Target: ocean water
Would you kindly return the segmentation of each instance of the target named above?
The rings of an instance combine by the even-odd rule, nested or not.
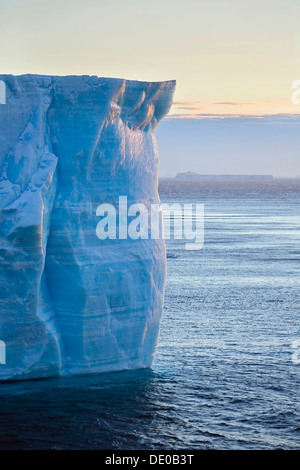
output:
[[[177,258],[169,258],[165,305],[159,345],[152,369],[85,377],[52,379],[0,384],[0,448],[11,449],[192,449],[300,449],[300,351],[291,346],[300,339],[300,243],[300,180],[281,180],[250,182],[221,182],[160,180],[161,201],[167,203],[204,203],[204,248],[197,251],[185,250],[185,240],[167,240],[167,250],[177,252]]]

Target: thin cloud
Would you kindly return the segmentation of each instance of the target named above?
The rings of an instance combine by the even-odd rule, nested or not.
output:
[[[200,106],[198,105],[202,103],[198,101],[193,102],[191,101],[178,101],[173,103],[173,109],[180,110],[191,111],[195,113],[195,112],[203,110],[207,108],[206,106]]]
[[[206,109],[206,107],[197,107],[181,106],[177,106],[176,109],[187,110],[196,111]]]
[[[188,106],[198,106],[199,104],[203,104],[202,102],[198,101],[175,101],[174,100],[173,105],[178,106],[176,105],[183,106],[181,105]]]
[[[222,105],[237,106],[254,105],[256,105],[260,103],[250,102],[239,102],[229,101],[225,101],[223,102],[215,102],[214,105]]]
[[[300,113],[288,113],[266,114],[254,114],[256,115],[250,114],[249,115],[243,114],[235,114],[207,113],[198,113],[194,114],[179,114],[169,115],[165,118],[170,119],[188,119],[192,120],[203,119],[246,119],[267,120],[271,121],[272,119],[296,120],[300,119]]]
[[[272,101],[256,102],[226,101],[210,103],[206,103],[198,101],[176,101],[173,106],[169,115],[169,118],[192,119],[199,119],[208,118],[223,119],[228,117],[237,118],[242,116],[246,118],[251,116],[255,119],[261,119],[261,117],[273,115],[288,116],[299,116],[300,112],[300,107],[296,110],[294,105],[292,105],[288,100],[283,101],[273,100]]]

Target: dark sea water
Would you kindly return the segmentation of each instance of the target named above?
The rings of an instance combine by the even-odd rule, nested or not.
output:
[[[204,203],[205,221],[205,242],[202,250],[186,251],[184,240],[167,240],[167,247],[178,254],[178,258],[169,258],[165,305],[159,347],[152,369],[95,376],[0,384],[0,448],[13,449],[208,449],[300,449],[300,365],[291,357],[297,358],[297,350],[292,348],[293,341],[300,340],[300,180],[279,180],[260,182],[195,182],[162,180],[160,184],[161,202]]]

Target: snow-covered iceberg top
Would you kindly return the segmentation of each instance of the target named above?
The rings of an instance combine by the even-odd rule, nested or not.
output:
[[[90,76],[70,76],[64,77],[29,75],[18,76],[0,75],[0,82],[5,87],[0,106],[0,333],[1,351],[0,380],[44,377],[67,374],[93,373],[151,366],[158,338],[165,283],[165,247],[163,239],[99,239],[96,234],[97,208],[102,203],[117,204],[120,196],[126,196],[129,203],[158,204],[158,159],[154,132],[160,120],[170,109],[175,86],[174,81],[152,83]]]

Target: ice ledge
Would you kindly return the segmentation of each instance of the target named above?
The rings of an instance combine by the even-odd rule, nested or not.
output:
[[[28,74],[19,76],[7,75],[0,75],[0,79],[6,84],[8,95],[14,95],[18,99],[22,93],[27,93],[29,96],[39,90],[40,93],[46,93],[48,96],[63,95],[66,102],[74,102],[79,94],[84,94],[89,91],[90,96],[94,91],[94,97],[98,97],[106,107],[106,111],[111,119],[120,117],[130,128],[148,131],[154,130],[159,122],[168,112],[172,103],[173,95],[176,84],[175,80],[159,82],[150,82],[92,76],[85,75],[81,76],[72,75],[68,76],[54,76],[34,75]],[[8,104],[12,101],[8,98]],[[110,103],[109,107],[106,106]]]

